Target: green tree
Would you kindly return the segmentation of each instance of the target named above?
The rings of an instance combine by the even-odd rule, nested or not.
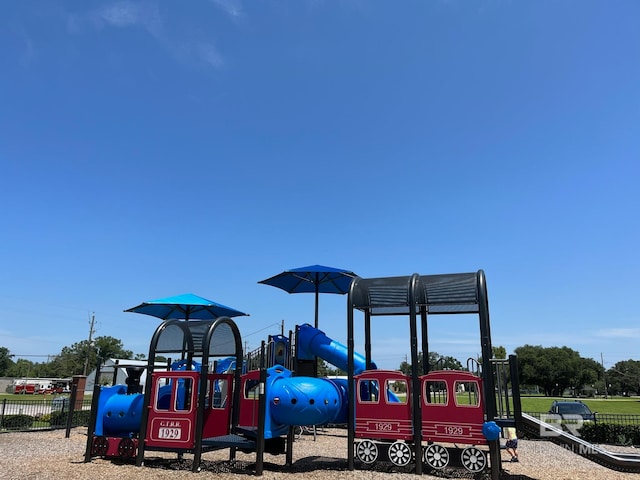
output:
[[[428,356],[429,370],[464,370],[463,366],[456,358],[449,356],[443,356],[436,352],[429,352]],[[402,361],[398,369],[407,375],[412,375],[412,365],[406,361]],[[418,351],[418,371],[420,375],[423,371],[423,353]]]
[[[406,360],[401,362],[399,366],[399,370],[403,373],[407,375],[412,375],[412,365]],[[422,352],[418,352],[418,361],[417,370],[420,375],[423,371],[423,356]]]
[[[133,356],[133,352],[125,349],[120,339],[109,336],[102,336],[96,338],[92,344],[85,340],[63,347],[60,353],[48,366],[49,376],[60,377],[69,377],[75,375],[79,375],[84,373],[85,363],[87,364],[87,373],[97,366],[98,354],[101,361],[108,358],[131,359]]]
[[[607,388],[610,394],[621,394],[628,395],[640,393],[640,361],[630,359],[618,362],[606,372],[606,382],[612,386]]]
[[[133,352],[125,349],[121,340],[110,336],[102,336],[95,339],[95,349],[96,353],[99,353],[101,359],[113,358],[126,359],[132,359],[133,355]]]
[[[24,377],[35,376],[36,372],[36,368],[34,362],[24,359],[20,358],[14,362],[9,368],[6,376],[13,377]]]
[[[575,394],[579,393],[579,390],[586,385],[594,385],[602,379],[604,375],[604,369],[601,364],[591,358],[580,358],[577,367],[576,375],[573,377],[571,386],[573,389]]]
[[[546,396],[561,396],[566,389],[571,388],[574,392],[585,384],[593,383],[603,371],[594,360],[581,358],[579,353],[566,346],[560,347],[548,347],[525,345],[515,349],[520,373],[520,383],[524,385],[536,385],[541,387]]]
[[[504,346],[493,346],[492,349],[492,358],[497,359],[505,359],[507,358],[507,354],[506,349]],[[482,356],[478,356],[476,360],[478,365],[482,365],[483,360]]]
[[[493,354],[493,358],[500,359],[506,359],[507,357],[507,352],[505,347],[503,346],[493,346],[492,349]]]
[[[319,378],[330,376],[344,376],[348,374],[345,371],[333,366],[317,356],[317,374]]]
[[[0,347],[0,377],[7,376],[11,368],[14,364],[14,361],[11,359],[15,356],[11,354],[9,349],[5,347]]]

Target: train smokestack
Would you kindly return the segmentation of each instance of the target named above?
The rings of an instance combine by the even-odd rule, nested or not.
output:
[[[142,388],[140,382],[141,375],[144,371],[144,367],[126,367],[127,377],[126,381],[127,389],[127,394],[137,394],[142,393]]]

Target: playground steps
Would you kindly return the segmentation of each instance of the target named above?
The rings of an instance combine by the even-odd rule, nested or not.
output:
[[[232,434],[226,435],[202,439],[202,443],[203,447],[220,448],[237,448],[241,450],[256,451],[256,441],[252,440],[240,435]]]

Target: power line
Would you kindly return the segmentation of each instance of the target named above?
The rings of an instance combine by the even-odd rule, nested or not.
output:
[[[244,337],[248,337],[254,335],[270,328],[274,326],[279,326],[282,324],[280,323],[273,323],[261,329],[251,333],[243,335]]]
[[[56,357],[59,355],[55,354],[11,354],[12,357]]]

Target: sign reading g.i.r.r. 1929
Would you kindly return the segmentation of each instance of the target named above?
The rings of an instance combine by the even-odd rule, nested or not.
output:
[[[191,425],[191,421],[187,419],[166,419],[156,418],[152,420],[151,435],[153,440],[176,441],[182,441],[188,438],[189,436]]]

